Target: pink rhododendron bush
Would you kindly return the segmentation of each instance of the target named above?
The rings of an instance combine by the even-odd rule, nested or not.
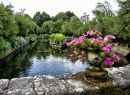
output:
[[[109,65],[111,67],[115,64],[119,62],[120,62],[121,58],[120,60],[120,56],[117,55],[111,48],[113,45],[112,40],[116,39],[115,36],[111,35],[106,35],[103,39],[101,32],[100,32],[97,30],[91,30],[87,31],[87,33],[83,34],[81,34],[83,35],[79,37],[74,39],[70,42],[67,43],[67,46],[74,48],[74,49],[73,53],[69,55],[71,60],[74,60],[72,61],[79,59],[81,62],[86,61],[87,61],[87,51],[91,50],[89,49],[93,50],[97,50],[95,51],[103,58],[103,62],[105,65]]]

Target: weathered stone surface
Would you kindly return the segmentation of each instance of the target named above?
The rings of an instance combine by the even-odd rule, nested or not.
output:
[[[101,65],[102,60],[103,60],[99,54],[91,52],[88,52],[88,60],[91,65],[97,65]],[[97,64],[95,64],[95,63],[96,63]]]
[[[25,77],[23,78],[15,78],[11,79],[8,92],[8,95],[36,95],[35,90],[32,88],[34,88],[33,81],[33,77]]]
[[[130,54],[130,49],[128,47],[120,46],[116,46],[116,45],[112,47],[112,51],[113,50],[117,53],[122,54],[120,55],[126,56],[129,52]]]
[[[93,80],[93,78],[87,77],[84,75],[85,73],[80,72],[82,75],[76,78],[77,74],[66,74],[53,76],[49,75],[43,75],[32,77],[14,78],[9,81],[8,79],[1,79],[0,82],[0,95],[130,95],[129,94],[130,89],[128,89],[126,88],[130,87],[130,65],[126,65],[128,66],[116,68],[114,67],[104,69],[108,72],[108,76],[111,78],[106,79],[106,82],[103,78],[103,80],[97,79],[99,80]],[[124,88],[127,89],[124,92]],[[86,80],[86,82],[83,81]],[[81,79],[78,79],[79,78]],[[115,93],[116,91],[116,94]],[[109,93],[111,94],[108,94]]]
[[[0,95],[6,95],[7,93],[7,92],[9,81],[8,79],[1,79],[0,82]]]
[[[38,95],[43,95],[41,94],[48,95],[69,95],[67,94],[72,95],[72,94],[75,95],[84,93],[87,88],[82,82],[76,80],[70,79],[66,79],[62,76],[59,77],[61,78],[57,78],[52,76],[47,75],[49,76],[38,76],[34,77],[35,90]]]
[[[128,65],[124,67],[115,68],[115,67],[110,68],[106,68],[107,72],[108,72],[108,76],[111,78],[112,78],[114,86],[115,85],[116,86],[120,86],[122,88],[126,88],[130,86],[130,65]]]
[[[43,95],[41,94],[46,95],[57,95],[58,94],[60,90],[59,86],[55,83],[53,79],[55,78],[52,76],[36,76],[34,80],[35,87],[36,93],[39,95]]]

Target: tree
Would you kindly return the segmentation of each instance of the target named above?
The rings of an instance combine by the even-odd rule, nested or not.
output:
[[[55,17],[52,17],[52,21],[56,21],[60,20],[64,21],[68,20],[68,16],[63,12],[59,12]]]
[[[119,10],[117,13],[118,14],[117,18],[118,16],[117,21],[117,23],[118,25],[116,29],[116,33],[117,31],[118,33],[117,37],[121,39],[122,42],[123,40],[127,42],[128,44],[130,40],[130,23],[129,25],[130,21],[129,19],[130,17],[130,0],[117,0],[119,4],[120,9]]]
[[[70,25],[69,21],[65,21],[62,26],[62,30],[61,30],[64,35],[67,35],[72,36],[73,33],[72,33],[70,29]]]
[[[89,30],[88,26],[87,22],[85,25],[84,23],[81,27],[80,26],[76,35],[79,36],[80,36],[85,33]]]
[[[45,11],[41,13],[40,12],[36,12],[36,14],[34,14],[33,21],[40,27],[42,27],[42,25],[45,21],[49,21],[51,19],[49,15],[49,13],[48,15]]]
[[[24,16],[23,16],[18,13],[15,15],[15,19],[17,23],[19,30],[18,35],[21,36],[26,36],[28,34],[29,30],[28,26],[29,27],[28,25],[28,22],[25,17],[24,19]]]
[[[104,36],[109,33],[109,29],[114,28],[110,25],[112,24],[113,26],[114,21],[112,19],[114,16],[114,12],[112,11],[110,3],[109,4],[106,0],[104,3],[97,3],[97,5],[95,9],[95,10],[92,11],[95,16],[94,20],[93,18],[94,23],[97,23],[93,26],[94,28],[95,29],[96,29],[102,32],[103,36]]]
[[[35,23],[31,20],[30,19],[26,19],[26,21],[28,25],[29,32],[27,33],[32,34],[37,34],[38,32],[37,27],[39,27],[35,24],[37,23]]]
[[[72,16],[77,16],[72,12],[68,11],[64,13],[67,15],[67,19],[69,22]]]
[[[88,15],[85,13],[84,12],[83,16],[80,17],[80,19],[85,25],[85,23],[89,22],[89,15]]]
[[[42,12],[42,13],[40,17],[41,26],[45,21],[47,21],[51,20],[51,19],[49,15],[50,14],[45,13],[47,12]]]
[[[39,26],[41,26],[41,20],[40,22],[41,13],[40,12],[36,12],[36,14],[34,14],[33,19],[34,22]]]
[[[71,16],[70,22],[69,26],[70,24],[70,31],[75,35],[73,36],[77,36],[78,29],[83,25],[79,18],[77,16],[73,16],[72,18]]]
[[[26,9],[20,9],[20,12],[17,12],[22,16],[24,16],[25,12]]]
[[[114,16],[114,12],[112,10],[111,4],[109,2],[105,1],[104,3],[97,3],[97,5],[95,9],[96,10],[91,11],[93,12],[95,16],[100,16],[98,15],[104,16],[105,19],[106,16],[113,17]]]
[[[15,19],[17,23],[19,31],[18,34],[20,36],[28,36],[26,35],[31,34],[38,33],[38,27],[35,22],[32,21],[34,20],[30,19],[31,18],[26,15],[21,15],[20,13],[16,13],[18,14],[15,14]]]
[[[53,22],[53,23],[50,30],[50,34],[55,33],[61,33],[61,27],[63,23],[63,21],[61,20],[60,20]]]
[[[13,15],[13,10],[14,6],[10,3],[9,4],[5,6],[5,10],[7,11],[9,15]]]
[[[43,33],[48,34],[50,34],[51,26],[52,28],[53,22],[51,21],[45,21],[42,25]]]
[[[9,37],[18,33],[18,28],[16,24],[16,22],[13,15],[13,11],[11,5],[4,6],[1,2],[0,7],[0,35],[4,37],[5,38],[9,38]]]

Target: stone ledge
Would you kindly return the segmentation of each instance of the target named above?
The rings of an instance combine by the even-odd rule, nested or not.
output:
[[[106,68],[106,70],[108,73],[108,75],[110,78],[109,82],[104,84],[103,82],[99,83],[97,86],[97,84],[93,85],[91,83],[87,84],[84,83],[77,79],[76,78],[76,74],[66,74],[53,76],[51,75],[41,75],[33,77],[28,77],[14,78],[10,80],[6,79],[1,79],[0,82],[0,95],[87,95],[85,94],[89,95],[115,95],[119,92],[120,94],[117,95],[124,95],[122,94],[128,95],[130,94],[130,89],[128,89],[130,86],[130,65],[128,65],[124,67],[114,68],[115,67],[110,68]],[[102,87],[99,85],[100,84],[102,85]],[[125,88],[125,92],[124,90]],[[109,94],[108,93],[109,91]],[[128,93],[129,91],[129,94]]]

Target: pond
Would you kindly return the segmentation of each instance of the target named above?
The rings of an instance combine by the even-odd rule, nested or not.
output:
[[[4,63],[1,62],[0,67],[0,79],[7,79],[30,76],[43,75],[49,75],[47,74],[53,75],[69,73],[74,73],[82,71],[83,71],[90,65],[86,62],[84,63],[78,62],[80,61],[72,62],[71,62],[68,55],[70,54],[71,50],[72,49],[68,48],[64,50],[57,50],[51,49],[48,43],[38,43],[36,42],[29,45],[27,47],[23,47],[20,51],[21,52],[17,54],[15,58],[13,55],[8,56],[11,57],[6,59],[10,59],[8,61],[4,61]]]

